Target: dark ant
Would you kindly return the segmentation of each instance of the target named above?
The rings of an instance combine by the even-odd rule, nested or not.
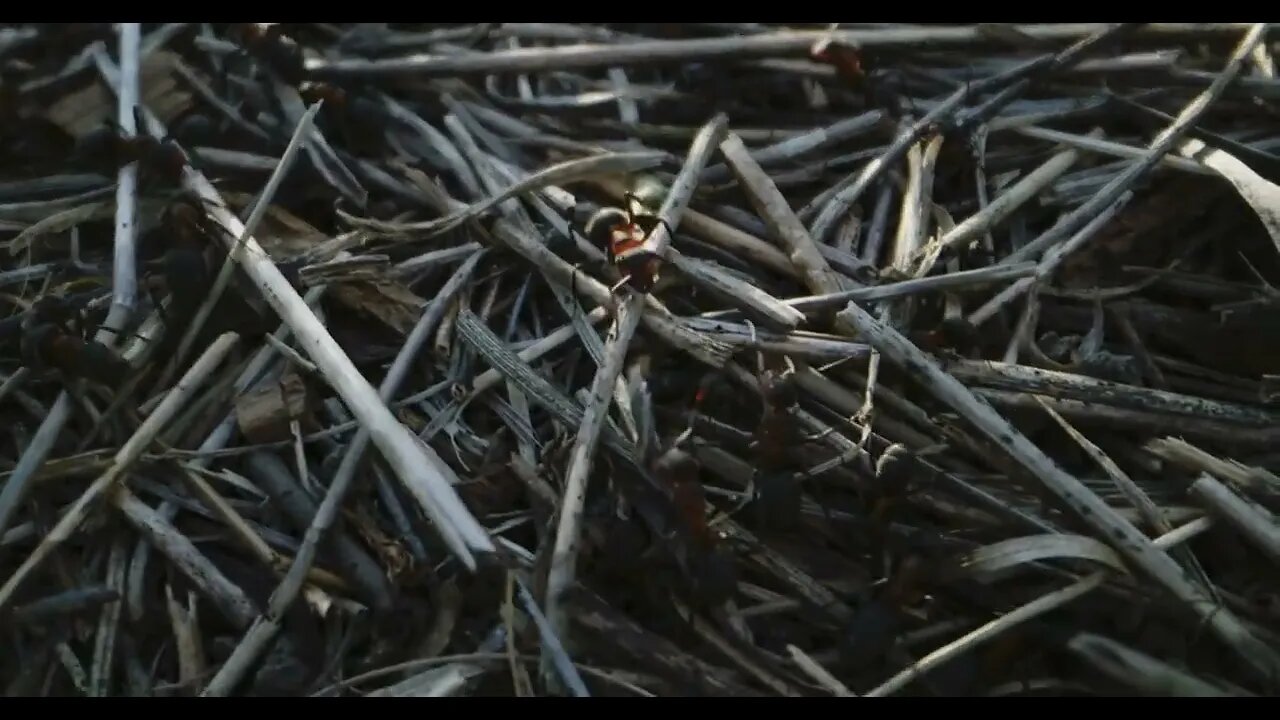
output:
[[[875,72],[883,64],[882,59],[873,56],[864,48],[858,48],[827,37],[814,44],[809,53],[812,60],[832,66],[835,70],[838,78],[861,96],[867,108],[883,108],[890,117],[901,118],[900,94],[893,86],[893,82],[882,73]]]
[[[174,186],[179,184],[188,162],[188,156],[170,135],[158,140],[141,129],[145,127],[139,108],[134,108],[136,125],[140,133],[129,137],[114,121],[107,119],[103,126],[83,136],[76,144],[74,156],[78,161],[96,169],[104,174],[113,174],[126,165],[137,161],[142,176],[159,178]]]
[[[754,484],[753,513],[759,525],[779,528],[792,526],[801,515],[801,494],[799,484],[787,470],[789,453],[799,440],[796,424],[791,412],[799,403],[795,364],[786,355],[758,353],[758,378],[763,405],[763,411],[756,429],[752,450],[756,461]]]
[[[632,366],[629,380],[637,433],[637,453],[651,478],[651,483],[665,498],[666,510],[651,514],[656,535],[665,540],[678,566],[688,580],[693,599],[708,607],[716,607],[731,598],[737,586],[734,559],[720,547],[719,535],[708,522],[706,498],[699,480],[700,464],[686,448],[693,435],[692,423],[672,440],[665,449],[660,449],[651,398],[645,378],[649,364],[645,357]],[[657,514],[669,516],[661,521]]]
[[[891,651],[905,624],[905,609],[922,600],[932,566],[920,554],[905,554],[896,568],[859,608],[846,627],[838,647],[839,656],[850,672],[864,671],[880,661]]]
[[[296,87],[302,83],[306,74],[302,48],[291,38],[283,33],[278,24],[254,23],[233,23],[229,29],[229,35],[249,55],[262,66],[285,82]]]
[[[668,539],[675,541],[675,556],[691,583],[691,588],[696,598],[709,607],[717,606],[730,599],[737,587],[736,569],[732,557],[721,546],[718,533],[708,522],[705,495],[698,478],[700,466],[695,457],[682,447],[691,436],[691,431],[687,430],[674,440],[670,447],[650,460],[647,468],[669,493],[677,524]]]
[[[165,249],[162,258],[147,263],[151,269],[158,270],[170,295],[170,304],[160,315],[168,326],[176,327],[192,318],[208,295],[226,253],[216,238],[228,231],[213,220],[203,207],[201,202],[183,194],[163,210],[157,231]],[[214,311],[207,320],[203,332],[210,334],[232,329],[246,336],[272,330],[271,318],[264,315],[239,293],[229,291],[222,294]],[[155,354],[161,358],[176,349],[181,332],[166,333]]]
[[[118,385],[124,382],[131,369],[128,363],[110,348],[100,342],[85,339],[85,318],[83,310],[64,298],[49,295],[36,301],[22,324],[19,351],[24,364],[35,372],[51,367],[69,377],[80,377],[106,385]]]
[[[637,193],[629,191],[624,194],[626,208],[602,207],[589,217],[584,226],[585,236],[593,243],[604,248],[610,264],[618,268],[623,277],[611,290],[615,292],[625,284],[638,293],[646,294],[651,291],[659,279],[662,259],[650,250],[648,239],[659,223],[671,234],[671,227],[651,209],[646,206],[643,200]]]
[[[308,81],[301,83],[298,87],[299,96],[309,105],[323,100],[327,107],[346,108],[348,97],[347,92],[342,88],[329,83]]]
[[[298,94],[308,106],[323,101],[324,105],[317,122],[326,137],[339,137],[349,152],[372,155],[382,151],[382,143],[387,116],[380,103],[365,93],[351,91],[330,83],[307,81],[298,86]]]
[[[185,197],[166,206],[160,218],[160,230],[164,235],[167,246],[160,264],[171,298],[169,313],[177,317],[188,317],[194,314],[212,284],[212,277],[205,255],[210,240],[219,230],[196,203]]]
[[[853,46],[837,41],[832,38],[824,38],[813,45],[810,50],[810,56],[813,60],[831,65],[841,79],[853,87],[863,91],[867,91],[869,66],[865,52]]]

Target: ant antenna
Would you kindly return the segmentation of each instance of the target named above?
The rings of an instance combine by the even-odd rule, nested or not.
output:
[[[633,225],[634,221],[634,208],[642,204],[640,199],[633,191],[625,191],[623,196],[628,223]]]
[[[757,370],[758,374],[763,374],[765,367],[763,355],[759,348],[759,344],[756,329],[754,323],[749,319],[744,319],[744,322],[747,326],[749,330],[751,343],[756,346]]]

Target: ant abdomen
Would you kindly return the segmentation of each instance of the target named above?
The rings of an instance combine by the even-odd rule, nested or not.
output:
[[[189,113],[176,122],[173,127],[173,136],[186,146],[193,147],[209,145],[216,135],[215,123],[207,116],[201,113]]]
[[[113,172],[129,161],[123,157],[126,153],[124,143],[115,129],[109,126],[102,126],[86,134],[77,140],[73,152],[73,158],[76,163],[108,173]]]
[[[80,346],[78,353],[74,354],[72,369],[75,374],[106,385],[119,385],[125,381],[131,369],[130,365],[114,351],[103,344],[93,341],[85,341],[74,338],[68,339]]]

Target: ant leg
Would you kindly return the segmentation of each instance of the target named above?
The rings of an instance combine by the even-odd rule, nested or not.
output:
[[[636,194],[628,190],[624,192],[623,196],[624,208],[623,208],[627,215],[628,224],[634,223],[634,213],[633,208],[642,206],[640,199]]]
[[[150,127],[142,113],[142,105],[134,105],[132,112],[135,124],[134,136],[150,136]]]
[[[610,289],[610,293],[617,293],[617,291],[628,283],[631,279],[631,274],[628,273],[622,277],[623,278],[616,283]]]
[[[759,341],[754,323],[748,317],[744,321],[748,328],[751,344],[756,347],[757,372],[758,376],[763,375],[765,368],[764,357],[759,348]]]
[[[574,263],[571,268],[570,289],[572,298],[577,298],[576,285],[576,278],[580,270],[581,263]]]

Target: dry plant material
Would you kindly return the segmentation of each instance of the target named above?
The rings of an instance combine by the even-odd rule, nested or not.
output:
[[[75,23],[14,25],[0,32],[0,311],[0,628],[0,691],[10,695],[751,696],[1265,695],[1274,692],[1280,652],[1279,585],[1249,563],[1280,560],[1276,385],[1280,364],[1274,28],[1262,23],[979,24],[579,23]]]

